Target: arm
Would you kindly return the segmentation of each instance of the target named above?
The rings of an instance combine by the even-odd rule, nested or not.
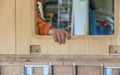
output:
[[[54,42],[58,42],[60,44],[64,44],[66,40],[67,39],[65,38],[70,39],[70,35],[67,31],[58,29],[53,27],[54,26],[52,26],[48,24],[42,20],[41,19],[39,15],[37,13],[36,20],[36,25],[37,23],[36,28],[36,33],[38,33],[40,35],[52,35],[54,40],[56,41]],[[38,11],[38,13],[39,13],[39,12]]]
[[[52,35],[54,40],[56,41],[54,42],[58,42],[60,44],[64,44],[66,40],[66,38],[69,40],[71,38],[69,33],[67,31],[58,29],[53,27],[53,26],[50,25],[41,20],[39,16],[36,18],[37,23],[36,30],[36,32],[40,35]]]
[[[40,16],[37,16],[36,19],[36,24],[37,24],[36,28],[36,32],[41,35],[47,35],[49,30],[51,30],[49,29],[54,27],[48,24],[42,20],[41,21]]]

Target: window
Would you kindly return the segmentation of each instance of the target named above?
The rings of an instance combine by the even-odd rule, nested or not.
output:
[[[114,0],[107,0],[103,1],[99,0],[46,0],[48,1],[41,3],[42,2],[38,2],[39,8],[40,13],[39,14],[44,21],[51,25],[52,25],[57,28],[62,29],[67,31],[73,35],[113,35],[115,31],[114,20]]]

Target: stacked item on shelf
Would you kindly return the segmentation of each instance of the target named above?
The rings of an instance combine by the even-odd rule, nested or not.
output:
[[[89,11],[89,34],[92,35],[110,35],[114,34],[114,14],[112,12],[106,11],[101,8],[97,8],[95,3],[94,0],[90,0]]]
[[[97,29],[98,35],[110,35],[114,34],[114,14],[111,12],[106,11],[100,8],[96,10],[97,14],[96,13],[97,20],[97,24],[98,22],[97,26],[98,24]]]
[[[50,24],[60,29],[62,29],[66,30],[70,32],[70,30],[71,26],[70,28],[71,22],[71,13],[72,9],[71,5],[72,7],[72,2],[71,1],[73,0],[48,0],[47,2],[43,3],[43,9],[45,21]]]
[[[110,35],[114,34],[114,13],[107,11],[105,11],[101,8],[96,7],[97,3],[99,3],[99,0],[95,2],[94,0],[48,0],[47,2],[43,3],[43,17],[47,23],[48,23],[60,29],[63,29],[68,31],[73,35]],[[111,10],[111,7],[110,8]]]
[[[97,26],[96,17],[96,9],[94,0],[89,0],[89,35],[97,35],[97,31],[96,26]]]
[[[70,32],[71,32],[71,26],[70,28],[71,23],[71,19],[72,5],[72,0],[58,0],[58,28],[66,30]]]
[[[43,7],[44,11],[43,9],[44,13],[45,21],[50,24],[56,27],[57,27],[57,14],[58,10],[57,6],[58,8],[58,4],[55,0],[53,1],[54,0],[50,0],[48,1],[44,3],[43,2]]]

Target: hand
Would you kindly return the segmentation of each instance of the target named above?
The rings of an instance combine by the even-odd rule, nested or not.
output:
[[[69,32],[67,32],[67,31],[54,28],[51,28],[48,33],[48,34],[53,36],[53,40],[54,38],[55,42],[58,42],[60,44],[64,44],[66,42],[66,38],[69,40],[71,38]]]

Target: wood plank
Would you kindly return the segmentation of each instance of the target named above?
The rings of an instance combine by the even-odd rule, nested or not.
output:
[[[117,63],[120,62],[120,56],[88,56],[74,55],[0,55],[0,64],[4,64],[2,63],[7,64],[20,64],[22,62],[23,63],[27,63],[27,61],[30,65],[30,63],[35,64],[33,63],[48,62],[52,62],[50,63],[55,62],[71,62],[75,63],[76,62],[80,62],[85,64],[86,63],[94,63],[92,62],[96,63],[100,62],[104,63],[102,62],[106,63],[110,63],[110,61],[113,65],[113,63]]]
[[[21,66],[1,66],[1,71],[0,75],[23,75],[22,70],[24,69],[21,69]]]
[[[33,45],[31,44],[33,37],[32,39],[32,35],[33,31],[31,31],[35,28],[31,28],[32,24],[34,27],[34,0],[27,0],[29,1],[25,0],[18,0],[20,1],[16,0],[16,44],[17,50],[16,48],[16,53],[20,53],[18,54],[23,53],[28,53],[26,54],[30,53],[29,49],[30,51],[30,44]]]
[[[113,69],[112,71],[112,75],[120,75],[120,69]]]
[[[119,23],[120,25],[120,14],[119,16],[115,18],[115,29],[118,31],[115,31],[116,37],[117,35],[116,39],[113,40],[117,43],[114,45],[116,45],[120,46],[120,41],[119,43],[120,37],[120,32],[119,34],[120,30],[119,27],[120,29]],[[120,12],[119,8],[120,10],[120,3],[119,5],[120,1],[119,0],[115,2],[117,5],[115,5],[115,10],[116,8],[115,15],[116,16],[118,16],[116,15],[120,13]]]
[[[65,75],[72,75],[73,73],[72,66],[57,66],[59,65],[55,66],[53,67],[54,69],[53,73],[54,71],[53,75],[62,75],[60,74]]]
[[[15,0],[0,0],[0,54],[15,54]]]
[[[35,67],[33,71],[33,75],[43,75],[43,68],[37,68]]]
[[[103,73],[101,73],[103,69],[103,68],[91,66],[78,66],[78,75],[103,75]]]

